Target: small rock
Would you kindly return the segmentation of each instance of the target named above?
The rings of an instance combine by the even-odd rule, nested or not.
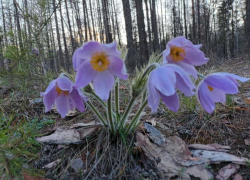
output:
[[[236,172],[240,167],[238,164],[229,164],[225,166],[221,169],[220,170],[218,173],[218,174],[215,179],[218,180],[226,180]]]
[[[242,176],[240,174],[236,174],[233,178],[233,180],[243,180]]]
[[[250,138],[248,138],[244,140],[245,145],[250,145]]]
[[[83,170],[83,162],[81,158],[76,158],[78,159],[75,159],[71,165],[71,168],[74,169],[75,172],[79,172],[82,168]]]
[[[142,176],[145,178],[149,177],[149,173],[148,172],[144,172],[143,171]]]

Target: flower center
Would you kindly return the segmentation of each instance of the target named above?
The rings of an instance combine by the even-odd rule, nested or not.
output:
[[[212,91],[214,90],[214,88],[208,85],[207,85],[209,90]]]
[[[103,52],[96,52],[92,57],[90,62],[94,70],[99,71],[97,72],[101,72],[107,70],[109,65],[110,65],[110,62],[108,58],[107,54],[106,54]]]
[[[69,95],[69,91],[65,91],[61,90],[57,85],[56,90],[59,96],[62,92],[64,95]]]
[[[184,59],[183,55],[187,54],[185,53],[185,49],[181,47],[173,46],[172,48],[171,46],[170,54],[171,58],[175,61],[180,61]]]

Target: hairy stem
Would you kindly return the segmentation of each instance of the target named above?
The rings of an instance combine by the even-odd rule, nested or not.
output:
[[[107,123],[106,122],[98,111],[93,104],[89,101],[87,101],[87,103],[94,113],[96,115],[103,125],[107,126]]]
[[[135,116],[132,120],[127,129],[125,134],[127,135],[132,131],[130,130],[135,129],[135,127],[137,124],[138,120],[140,120],[140,116],[142,112],[146,106],[148,102],[148,100],[145,100],[142,104],[138,111],[137,112]]]
[[[115,89],[115,108],[117,120],[119,122],[120,113],[119,110],[119,79],[116,80]]]
[[[119,127],[119,129],[125,126],[124,125],[124,124],[128,116],[128,115],[132,109],[133,107],[134,102],[136,98],[134,97],[132,97],[129,102],[128,106],[127,106],[123,115],[120,122],[119,123],[118,129]]]
[[[108,104],[107,108],[108,114],[107,112],[108,116],[108,119],[112,134],[115,135],[116,135],[116,131],[115,124],[113,120],[112,111],[112,93],[110,92],[108,101],[107,106]]]

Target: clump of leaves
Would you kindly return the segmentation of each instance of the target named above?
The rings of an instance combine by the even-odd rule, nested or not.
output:
[[[36,123],[28,123],[26,119],[22,117],[15,115],[4,116],[1,112],[0,121],[0,167],[4,167],[0,169],[0,178],[4,174],[6,179],[12,179],[15,177],[21,180],[23,172],[27,172],[30,174],[36,174],[28,164],[30,162],[36,158],[39,147],[39,145],[35,139],[37,135],[37,130]]]

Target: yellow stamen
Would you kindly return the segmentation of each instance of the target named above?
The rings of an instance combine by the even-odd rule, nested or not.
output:
[[[214,88],[208,85],[207,85],[209,90],[212,91],[214,90]]]
[[[59,96],[62,92],[64,95],[69,95],[69,93],[70,92],[66,91],[61,90],[57,85],[56,90],[58,93]]]
[[[170,54],[171,58],[175,61],[180,61],[184,59],[184,57],[182,56],[186,55],[185,50],[185,49],[181,47],[173,46],[172,48],[171,46]]]
[[[110,61],[109,60],[107,54],[106,54],[103,52],[96,52],[92,57],[90,63],[91,61],[91,64],[94,70],[99,71],[97,72],[101,72],[107,70],[109,65],[110,65]]]

